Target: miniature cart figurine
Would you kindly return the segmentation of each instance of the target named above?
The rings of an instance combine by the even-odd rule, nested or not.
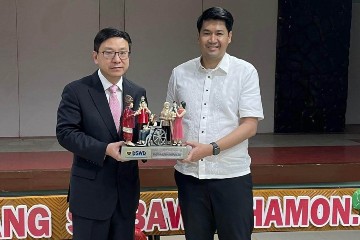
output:
[[[155,125],[156,126],[150,126],[149,129],[150,129],[149,133],[146,138],[144,144],[146,146],[156,145],[157,146],[162,146],[167,144],[167,140],[166,133],[162,128],[162,121],[160,121],[160,125],[159,126]]]

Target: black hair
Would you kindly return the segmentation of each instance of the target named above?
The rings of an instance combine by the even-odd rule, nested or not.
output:
[[[232,15],[230,12],[223,8],[219,7],[211,7],[203,12],[201,16],[198,18],[197,23],[197,27],[199,34],[202,27],[204,21],[209,20],[220,20],[224,21],[228,32],[232,31],[233,24],[234,20]]]
[[[128,42],[129,46],[129,51],[131,51],[131,46],[132,42],[130,37],[128,33],[124,31],[121,31],[117,29],[113,28],[104,28],[98,32],[94,39],[94,51],[97,52],[98,52],[101,44],[105,41],[110,38],[117,37],[123,38],[124,39]]]
[[[186,107],[186,102],[185,101],[181,101],[180,103],[183,108],[185,109]]]

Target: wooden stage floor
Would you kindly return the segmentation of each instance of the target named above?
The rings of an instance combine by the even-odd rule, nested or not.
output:
[[[289,187],[321,186],[325,184],[337,185],[343,183],[350,183],[360,187],[360,132],[337,134],[301,135],[287,135],[259,134],[250,140],[249,151],[252,158],[252,170],[254,187],[271,188],[279,185]],[[64,191],[68,188],[72,154],[64,150],[53,137],[45,138],[0,138],[0,196],[14,192],[45,191]],[[175,184],[173,176],[174,170],[174,161],[166,160],[153,160],[145,163],[139,162],[140,169],[141,185],[142,189],[175,189]]]

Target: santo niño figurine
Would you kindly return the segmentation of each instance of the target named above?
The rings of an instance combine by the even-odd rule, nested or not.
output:
[[[186,112],[185,107],[186,109],[186,102],[182,101],[181,102],[178,107],[177,105],[175,116],[175,119],[174,119],[172,132],[173,146],[177,146],[176,145],[180,146],[182,143],[183,136],[183,132],[182,119]]]
[[[123,132],[123,137],[125,141],[125,144],[130,146],[134,146],[136,145],[132,142],[133,134],[133,128],[135,128],[135,117],[137,114],[136,112],[132,110],[133,106],[133,99],[130,95],[126,95],[124,99],[126,105],[122,116],[122,124],[121,124]]]
[[[144,96],[142,96],[141,99],[139,107],[137,111],[136,112],[138,115],[138,126],[140,131],[142,129],[144,125],[148,124],[149,120],[149,115],[150,117],[151,112],[148,107]]]

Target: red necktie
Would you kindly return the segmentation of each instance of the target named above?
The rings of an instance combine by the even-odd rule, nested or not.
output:
[[[119,101],[117,97],[117,89],[118,89],[117,85],[112,85],[109,89],[110,93],[109,102],[110,109],[112,113],[117,132],[119,132],[120,122],[121,112],[120,105]]]

